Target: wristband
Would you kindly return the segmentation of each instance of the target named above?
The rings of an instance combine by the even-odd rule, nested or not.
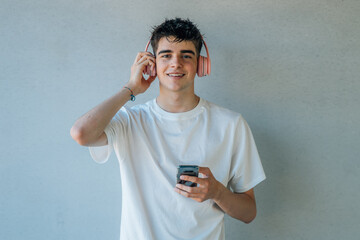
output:
[[[129,88],[125,86],[123,87],[127,89],[131,92],[131,98],[130,99],[131,101],[135,101],[135,98],[136,100],[134,93],[133,95],[133,91]]]

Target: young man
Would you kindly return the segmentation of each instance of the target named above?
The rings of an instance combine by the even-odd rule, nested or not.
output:
[[[95,161],[106,162],[113,149],[119,160],[122,183],[122,202],[121,239],[224,239],[224,213],[248,224],[256,217],[256,206],[253,187],[264,180],[265,176],[250,129],[241,115],[213,104],[197,96],[194,91],[194,81],[197,71],[198,59],[203,41],[200,32],[192,22],[177,18],[166,21],[154,29],[151,40],[154,55],[148,52],[138,53],[132,66],[130,79],[123,89],[78,119],[71,130],[71,135],[79,144],[90,147],[90,152]],[[130,108],[124,106],[130,99],[134,100],[135,96],[145,92],[157,77],[152,75],[145,80],[143,73],[146,67],[156,71],[160,86],[159,96],[152,101]],[[177,183],[177,169],[178,165],[199,165],[199,177],[182,176],[184,180],[196,183],[198,187],[192,187]]]

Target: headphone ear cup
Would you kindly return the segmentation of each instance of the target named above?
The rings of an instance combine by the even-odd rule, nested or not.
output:
[[[210,63],[210,59],[209,59],[206,57],[200,55],[198,59],[198,64],[197,73],[199,77],[201,77],[205,76],[210,75],[211,68]]]
[[[153,71],[150,65],[147,65],[144,70],[143,73],[148,75],[151,76],[156,76],[156,67],[153,68]]]
[[[150,72],[150,67],[149,66],[145,66],[145,69],[143,70],[143,74],[150,75],[151,71]]]
[[[152,72],[151,70],[150,76],[157,76],[156,69],[155,65]]]
[[[197,74],[200,78],[201,77],[203,76],[203,71],[204,59],[203,59],[204,57],[200,55],[198,58]]]

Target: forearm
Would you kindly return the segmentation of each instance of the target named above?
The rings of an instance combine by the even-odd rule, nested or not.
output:
[[[254,198],[245,193],[233,193],[219,182],[219,187],[218,196],[214,200],[217,205],[226,213],[232,217],[242,221],[246,223],[250,223],[254,219],[256,215],[256,203]]]
[[[71,134],[73,138],[79,141],[86,142],[92,141],[101,135],[106,127],[114,116],[119,110],[130,98],[130,90],[123,88],[113,96],[101,103],[82,116],[76,121],[71,129]]]
[[[80,145],[88,145],[98,141],[104,131],[104,130],[114,116],[119,110],[131,97],[131,92],[135,95],[141,94],[147,90],[152,82],[155,80],[156,76],[152,76],[147,79],[144,78],[143,73],[144,70],[147,65],[154,69],[155,67],[155,58],[151,53],[145,52],[139,52],[131,69],[131,74],[130,79],[126,85],[129,89],[123,88],[117,93],[94,108],[92,109],[77,120],[71,129],[70,134]]]

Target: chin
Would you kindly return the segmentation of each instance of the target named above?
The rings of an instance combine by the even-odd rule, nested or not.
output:
[[[194,84],[193,80],[191,83],[188,79],[182,79],[176,80],[167,78],[167,76],[163,76],[159,78],[159,84],[160,88],[166,89],[170,91],[177,92],[179,92],[185,89],[190,88],[194,88]]]

